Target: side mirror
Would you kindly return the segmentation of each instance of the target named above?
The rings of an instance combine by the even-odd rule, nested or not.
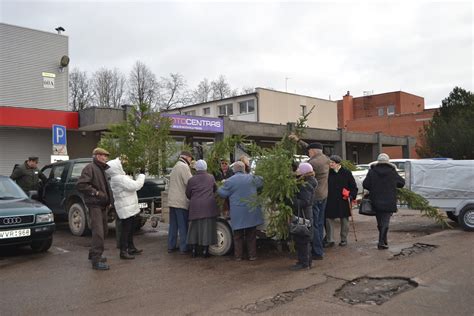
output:
[[[30,199],[33,199],[38,200],[39,198],[38,191],[34,190],[30,191],[28,191],[28,194],[27,194]]]

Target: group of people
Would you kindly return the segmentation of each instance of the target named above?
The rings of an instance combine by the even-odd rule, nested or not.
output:
[[[192,257],[209,257],[209,246],[217,244],[217,219],[221,212],[215,197],[216,193],[225,200],[224,209],[229,210],[230,224],[233,230],[234,256],[237,261],[244,259],[244,243],[247,250],[247,259],[252,261],[257,259],[257,249],[256,245],[257,227],[263,223],[262,211],[255,201],[258,191],[264,184],[264,179],[250,173],[249,159],[244,156],[230,167],[227,159],[221,159],[219,172],[214,175],[208,174],[206,160],[197,160],[194,165],[195,173],[191,172],[192,153],[183,150],[171,172],[168,196],[169,216],[168,252],[190,253]],[[317,142],[308,144],[290,134],[291,139],[307,149],[310,159],[298,165],[294,173],[300,179],[297,192],[290,202],[295,216],[302,216],[311,222],[310,236],[292,236],[295,243],[298,261],[290,269],[299,270],[311,268],[313,260],[323,260],[325,248],[335,247],[335,224],[340,221],[340,239],[339,246],[344,247],[348,244],[349,222],[352,206],[356,202],[357,187],[351,172],[343,167],[341,157],[334,155],[327,157],[323,152],[323,145]],[[134,218],[139,212],[137,192],[144,184],[144,170],[134,179],[125,174],[122,164],[127,163],[126,156],[107,161],[110,154],[104,149],[96,147],[93,151],[93,161],[84,168],[77,182],[77,188],[82,194],[89,210],[92,235],[92,241],[89,256],[93,269],[108,270],[107,259],[103,255],[105,233],[107,229],[107,212],[113,205],[121,223],[119,245],[121,259],[130,260],[143,252],[135,246],[133,239]],[[397,211],[396,198],[396,189],[404,186],[404,179],[399,176],[394,165],[390,163],[388,155],[383,153],[378,156],[377,163],[372,165],[362,185],[368,190],[376,216],[379,233],[378,249],[387,249],[389,224],[392,213]],[[22,165],[16,166],[11,176],[25,191],[38,189],[39,179],[44,177],[37,168],[38,157],[31,157]],[[223,185],[219,189],[215,181],[222,181]]]

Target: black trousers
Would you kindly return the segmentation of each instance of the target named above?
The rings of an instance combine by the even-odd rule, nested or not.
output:
[[[292,235],[292,237],[294,241],[298,259],[298,263],[303,265],[303,266],[307,267],[312,265],[311,244],[310,240],[306,237],[296,236],[298,235]]]
[[[105,235],[107,232],[107,212],[106,207],[94,206],[88,205],[91,223],[92,237],[91,247],[89,251],[89,256],[93,262],[97,262],[102,255],[104,249],[104,243]]]
[[[383,213],[379,211],[376,215],[377,223],[377,227],[379,231],[379,240],[378,244],[381,245],[388,245],[388,241],[387,236],[389,228],[390,219],[392,215],[392,213],[388,212]]]
[[[246,241],[248,254],[250,258],[256,257],[256,231],[257,233],[256,227],[250,227],[244,229],[234,230],[234,256],[237,258],[242,258],[243,254],[243,244],[244,238]]]
[[[121,223],[122,229],[120,239],[120,250],[122,251],[126,251],[129,249],[134,248],[133,237],[133,232],[135,215],[130,217],[125,219],[121,219]]]

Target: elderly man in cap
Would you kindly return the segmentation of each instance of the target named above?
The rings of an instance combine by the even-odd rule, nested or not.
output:
[[[92,233],[92,240],[91,247],[89,251],[89,258],[92,263],[92,268],[98,270],[108,270],[109,266],[106,263],[106,258],[102,256],[104,249],[104,240],[107,229],[107,210],[113,202],[112,193],[105,171],[109,167],[107,164],[109,153],[104,149],[96,147],[93,151],[93,161],[84,168],[77,182],[77,189],[83,194],[85,202],[89,210]]]
[[[182,151],[178,160],[172,170],[170,176],[170,180],[168,196],[168,204],[170,211],[169,216],[168,247],[168,254],[176,250],[177,250],[177,245],[178,231],[179,233],[179,249],[182,254],[187,253],[187,240],[189,200],[186,196],[186,188],[189,180],[192,176],[190,168],[190,164],[192,160],[192,154],[188,151]]]
[[[256,260],[256,226],[263,224],[263,219],[260,207],[252,205],[252,200],[256,199],[257,191],[263,185],[263,181],[261,177],[245,173],[245,164],[240,161],[236,161],[233,166],[234,175],[225,181],[224,185],[217,190],[218,194],[224,198],[229,198],[230,204],[230,221],[234,235],[234,256],[237,261],[242,260],[243,252],[243,241],[246,240],[248,253],[250,262]]]
[[[46,178],[37,167],[39,158],[33,156],[28,158],[24,163],[20,165],[16,165],[10,177],[27,193],[30,191],[38,191],[40,187],[40,179],[43,183],[47,180]]]
[[[299,143],[300,146],[307,149],[310,158],[308,162],[312,165],[318,185],[315,190],[313,206],[313,236],[312,251],[313,259],[318,260],[323,260],[323,242],[325,219],[325,211],[328,193],[329,158],[323,154],[323,145],[318,142],[308,144],[300,139],[292,133],[289,138]]]

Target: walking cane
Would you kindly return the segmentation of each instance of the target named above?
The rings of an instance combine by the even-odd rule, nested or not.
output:
[[[352,213],[352,205],[350,199],[350,197],[348,197],[348,201],[350,213],[351,220],[353,228],[353,230],[356,243],[357,242],[357,238],[356,234],[355,225]]]

